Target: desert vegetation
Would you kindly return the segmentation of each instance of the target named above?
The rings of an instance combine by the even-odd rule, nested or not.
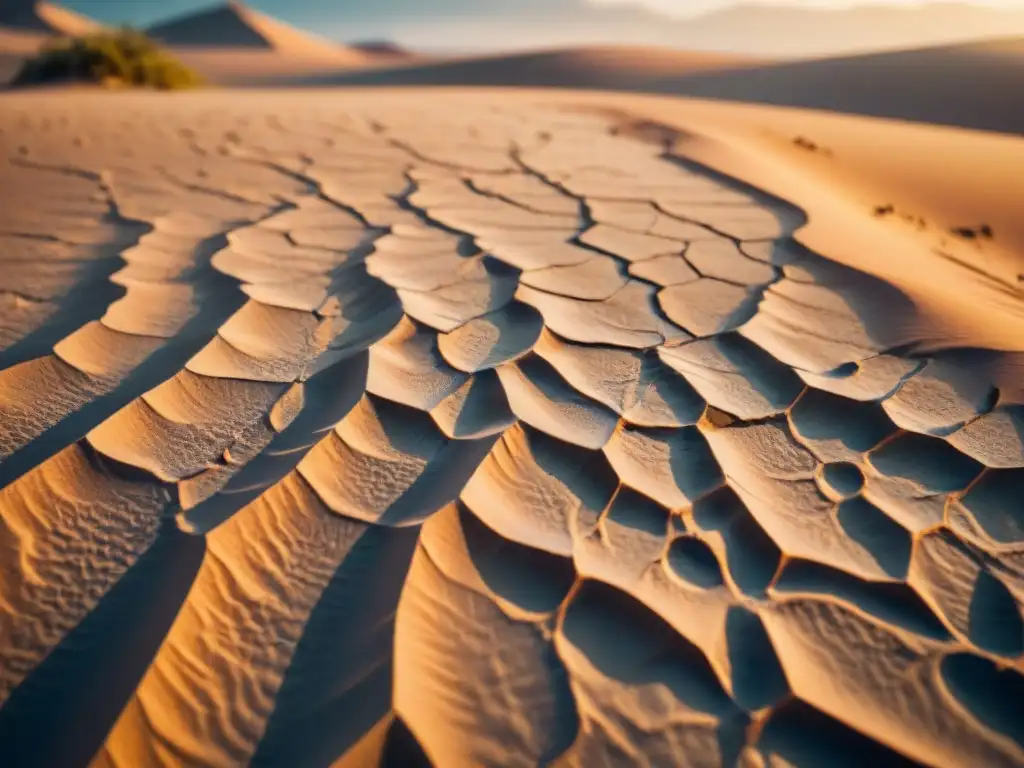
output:
[[[26,61],[12,83],[15,87],[56,83],[93,83],[111,87],[139,87],[172,90],[196,87],[204,82],[200,76],[141,32],[126,28],[76,37],[61,38],[46,44],[36,56]]]

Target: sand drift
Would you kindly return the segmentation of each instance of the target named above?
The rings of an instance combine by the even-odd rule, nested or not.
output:
[[[504,95],[360,93],[32,94],[4,97],[0,244],[0,763],[13,766],[601,766],[1023,766],[1024,411],[999,382],[1011,354],[966,347],[924,353],[914,344],[891,345],[873,331],[901,294],[882,280],[807,250],[793,238],[806,219],[798,207],[688,160],[615,117],[542,105],[506,107]]]

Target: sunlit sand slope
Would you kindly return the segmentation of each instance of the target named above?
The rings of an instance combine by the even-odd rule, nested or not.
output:
[[[678,155],[623,118],[484,93],[21,94],[3,97],[0,246],[0,765],[173,766],[992,766],[1023,766],[1024,398],[1020,352],[936,344],[923,317],[894,342],[885,319],[917,306],[896,286],[796,242],[806,217],[796,206]]]

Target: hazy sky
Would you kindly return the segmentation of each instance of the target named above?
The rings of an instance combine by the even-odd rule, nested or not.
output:
[[[128,23],[140,25],[199,8],[216,4],[220,0],[63,0],[62,4],[108,23]],[[330,18],[330,4],[344,3],[357,6],[361,3],[374,4],[375,0],[248,0],[252,7],[300,23],[307,20],[325,21]],[[677,16],[689,16],[737,4],[737,0],[585,0],[595,5],[620,4],[642,5]],[[859,5],[920,5],[922,0],[760,0],[770,4],[800,5],[813,7],[838,8]],[[972,4],[1011,8],[1024,8],[1024,0],[973,0]],[[430,8],[431,0],[420,0],[424,8]],[[739,0],[743,4],[754,4],[759,0]]]
[[[639,4],[677,16],[686,16],[732,5],[738,4],[736,0],[587,0],[593,4]],[[762,4],[776,4],[799,5],[822,8],[841,8],[859,5],[905,5],[910,6],[923,4],[921,0],[767,0],[763,0]],[[970,4],[1010,8],[1024,8],[1024,0],[976,0]],[[757,4],[757,0],[744,0],[742,4]]]

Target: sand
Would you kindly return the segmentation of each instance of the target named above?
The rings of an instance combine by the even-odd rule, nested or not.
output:
[[[281,90],[184,93],[19,92],[0,95],[0,275],[0,763],[23,766],[613,766],[1024,766],[1024,735],[1016,710],[1024,692],[1024,377],[1024,236],[1014,193],[1024,175],[1024,141],[1016,137],[803,111],[659,97],[508,89]]]

